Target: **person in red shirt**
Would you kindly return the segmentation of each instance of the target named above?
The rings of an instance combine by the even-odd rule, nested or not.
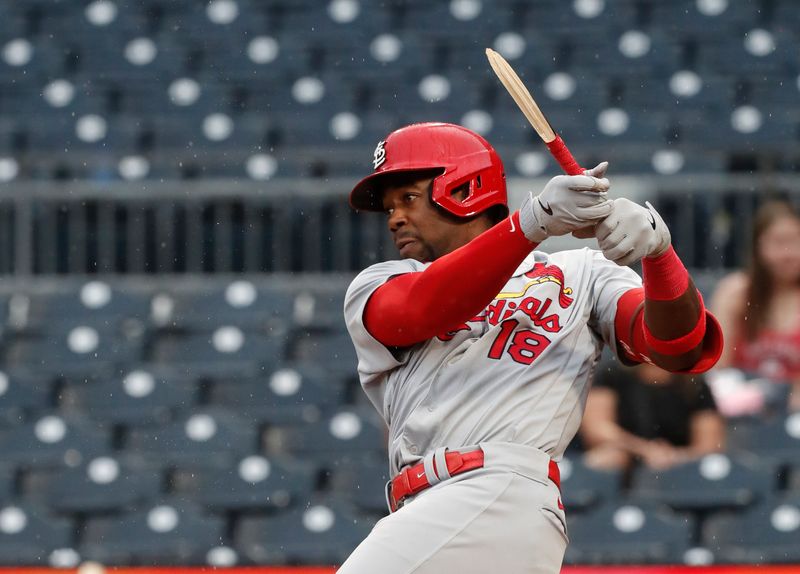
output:
[[[767,379],[777,385],[790,385],[788,405],[791,411],[800,411],[800,214],[789,202],[772,200],[761,207],[755,216],[751,250],[751,262],[747,270],[732,273],[721,280],[712,298],[710,306],[721,325],[727,343],[716,368],[735,368],[751,376]],[[768,400],[770,391],[760,387],[741,385],[729,393],[719,374],[711,380],[722,411],[731,414],[745,414],[759,411]]]

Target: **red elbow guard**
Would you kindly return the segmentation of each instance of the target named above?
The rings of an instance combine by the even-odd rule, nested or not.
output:
[[[646,323],[642,321],[644,329],[644,338],[647,345],[650,349],[662,355],[676,356],[690,351],[699,345],[703,341],[706,330],[706,312],[704,306],[702,306],[702,297],[698,291],[698,297],[701,303],[701,311],[697,323],[690,332],[676,339],[665,340],[656,338],[651,332]]]

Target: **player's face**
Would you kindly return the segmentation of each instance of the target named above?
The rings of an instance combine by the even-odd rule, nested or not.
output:
[[[765,266],[777,281],[783,283],[796,283],[800,278],[800,220],[790,216],[778,218],[764,231],[759,240],[758,245],[759,254]]]
[[[470,241],[473,236],[468,225],[444,214],[432,204],[429,198],[429,189],[433,178],[427,177],[402,185],[386,187],[383,194],[383,206],[388,218],[388,226],[401,257],[414,259],[423,262],[431,261],[454,250]]]

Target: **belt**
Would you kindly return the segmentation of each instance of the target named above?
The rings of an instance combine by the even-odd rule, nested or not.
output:
[[[407,497],[414,495],[450,477],[484,466],[484,452],[480,449],[466,452],[450,451],[440,447],[431,458],[426,457],[426,461],[407,468],[402,471],[386,484],[386,499],[390,512],[395,512],[400,508]],[[548,467],[548,478],[560,489],[560,473],[558,465],[554,460],[550,460]]]

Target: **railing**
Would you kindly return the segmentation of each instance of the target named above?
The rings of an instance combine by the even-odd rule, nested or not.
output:
[[[68,183],[17,182],[0,186],[0,276],[110,275],[121,274],[298,273],[355,272],[376,261],[397,257],[380,214],[354,214],[347,204],[346,195],[355,180],[284,180],[263,183],[235,180],[219,180],[131,183],[72,182]],[[767,177],[745,174],[721,176],[645,177],[620,177],[614,180],[612,195],[653,201],[670,226],[676,247],[689,267],[715,272],[741,265],[746,256],[754,208],[765,196],[782,195],[800,203],[800,186],[795,178],[786,175]],[[526,189],[540,190],[546,179],[509,180],[510,205],[518,206]],[[547,250],[573,246],[576,241],[561,238],[549,241]]]

